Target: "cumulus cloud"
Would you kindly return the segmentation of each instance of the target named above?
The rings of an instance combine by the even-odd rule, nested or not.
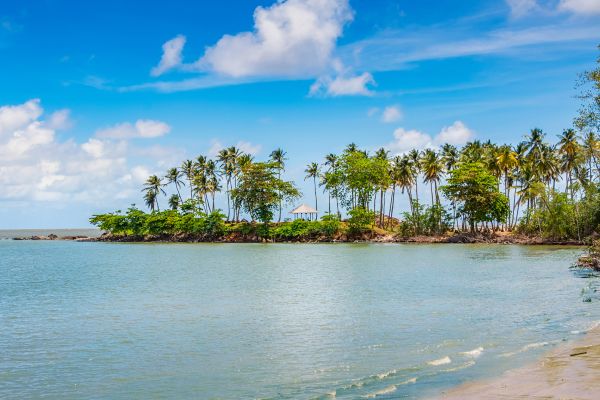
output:
[[[337,40],[342,36],[345,25],[353,20],[353,13],[348,0],[280,0],[268,7],[259,6],[254,10],[254,30],[224,35],[214,45],[207,47],[204,53],[195,63],[184,63],[182,53],[186,40],[185,36],[180,35],[164,43],[162,57],[158,65],[152,69],[151,75],[158,76],[172,69],[203,73],[202,77],[180,81],[152,82],[121,88],[126,91],[149,89],[168,92],[190,90],[276,78],[322,78],[313,85],[312,91],[319,91],[329,96],[352,95],[371,95],[368,85],[374,82],[370,73],[354,76],[340,73],[340,63],[335,56]]]
[[[245,141],[239,141],[234,145],[244,153],[252,155],[256,155],[262,150],[262,146],[259,144],[255,144]],[[213,139],[210,147],[207,154],[211,157],[217,156],[219,152],[226,147],[219,140]]]
[[[580,14],[600,14],[600,0],[560,0],[558,7],[560,11],[561,10],[568,11]]]
[[[403,115],[401,110],[399,106],[395,105],[393,105],[385,108],[383,111],[381,118],[383,122],[388,123],[396,122],[402,119]]]
[[[437,144],[442,144],[446,143],[454,145],[462,145],[466,143],[474,138],[474,132],[467,127],[463,122],[459,121],[455,121],[451,126],[444,127],[436,137],[435,140]]]
[[[213,46],[208,48],[203,56],[196,64],[197,68],[232,77],[261,76],[310,76],[320,73],[329,67],[337,39],[342,35],[344,25],[353,19],[353,15],[348,0],[288,0],[278,2],[269,7],[257,7],[254,12],[254,30],[250,32],[243,32],[233,35],[225,35]]]
[[[18,105],[0,107],[0,187],[0,201],[35,201],[67,203],[71,201],[94,203],[103,203],[118,198],[139,199],[139,186],[145,177],[134,172],[148,167],[141,166],[131,167],[128,159],[131,149],[126,141],[92,138],[80,144],[72,140],[59,141],[56,136],[56,129],[64,125],[66,112],[62,111],[50,115],[44,119],[40,100],[34,99]]]
[[[158,76],[182,64],[182,51],[186,41],[185,36],[179,35],[174,38],[164,43],[162,47],[163,53],[159,64],[151,70],[151,76]]]
[[[360,75],[347,77],[340,75],[334,78],[328,77],[319,78],[310,88],[309,93],[310,96],[318,96],[320,95],[329,97],[348,96],[370,96],[374,94],[370,87],[376,84],[375,83],[374,79],[370,73],[366,72]]]
[[[70,117],[70,109],[63,109],[55,112],[50,115],[47,122],[48,127],[57,130],[63,130],[68,129],[72,127],[73,123]]]
[[[111,127],[99,130],[96,132],[96,136],[100,138],[124,139],[139,138],[154,138],[162,136],[170,132],[171,128],[169,125],[163,122],[154,120],[144,120],[140,119],[133,124],[126,122],[115,125]]]
[[[452,125],[443,127],[439,133],[433,137],[428,134],[418,130],[407,130],[403,128],[399,128],[394,131],[394,140],[386,146],[391,151],[396,154],[401,154],[414,149],[422,150],[428,148],[435,148],[447,143],[459,146],[463,145],[474,138],[474,132],[467,127],[462,121],[455,121]]]

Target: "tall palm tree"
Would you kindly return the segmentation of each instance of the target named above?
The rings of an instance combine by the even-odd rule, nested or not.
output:
[[[271,152],[270,157],[271,160],[276,166],[278,174],[278,179],[281,179],[282,172],[285,170],[285,161],[287,160],[286,156],[287,154],[282,148],[277,148]],[[282,203],[280,198],[279,203],[279,209],[278,222],[281,222],[282,212]]]
[[[174,184],[175,187],[179,198],[180,203],[184,203],[179,189],[181,185],[182,186],[185,186],[185,184],[181,178],[183,176],[178,168],[170,168],[167,173],[165,177],[167,180],[166,184]]]
[[[567,129],[559,136],[558,151],[561,156],[562,166],[562,170],[565,174],[566,180],[566,184],[565,191],[571,193],[571,198],[573,198],[573,191],[572,187],[573,179],[573,172],[577,165],[578,159],[580,155],[580,146],[577,140],[577,135],[573,129]]]
[[[415,199],[418,204],[419,202],[419,197],[418,184],[419,176],[421,169],[420,164],[421,154],[417,149],[412,149],[408,154],[408,159],[412,168],[413,173],[414,177],[415,189]]]
[[[182,164],[181,169],[182,173],[183,173],[188,181],[190,189],[190,199],[194,198],[193,197],[194,189],[192,184],[194,172],[194,162],[191,160],[185,160]]]
[[[592,182],[594,181],[594,169],[593,165],[597,166],[597,162],[600,151],[600,143],[596,134],[590,131],[583,138],[582,149],[583,155],[588,165],[589,181]]]
[[[432,202],[432,206],[440,204],[438,188],[438,182],[440,181],[443,171],[444,166],[442,161],[437,152],[431,149],[426,149],[421,158],[420,163],[423,173],[425,182],[430,184]],[[434,193],[435,195],[435,202],[434,199]]]
[[[328,169],[327,173],[331,175],[336,169],[338,165],[338,156],[332,153],[325,156],[325,160],[324,164]],[[328,212],[331,216],[331,190],[328,190]],[[334,190],[336,194],[335,196],[336,200],[337,212],[339,216],[339,205],[337,193],[337,186]],[[327,180],[325,178],[325,183]]]
[[[160,178],[156,175],[151,175],[146,181],[142,190],[146,193],[145,199],[147,204],[150,199],[152,199],[155,206],[158,211],[160,211],[158,200],[158,195],[160,194],[167,195],[163,188],[163,184]],[[152,211],[154,211],[154,207],[151,207]]]
[[[317,186],[316,181],[320,171],[319,164],[315,162],[313,162],[309,164],[308,163],[307,167],[304,172],[306,173],[305,180],[311,178],[313,179],[314,190],[315,202],[315,210],[319,211],[318,210],[317,188]]]

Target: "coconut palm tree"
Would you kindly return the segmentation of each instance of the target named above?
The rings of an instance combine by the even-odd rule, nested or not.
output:
[[[338,156],[330,152],[325,158],[324,166],[328,167],[328,172],[324,175],[324,182],[327,188],[327,174],[328,173],[331,175],[336,169],[338,165]],[[331,190],[328,190],[328,213],[331,214]],[[336,197],[337,212],[339,216],[339,205],[337,195],[337,186],[334,190],[336,193],[335,199]]]
[[[160,178],[156,175],[151,175],[146,181],[142,190],[142,191],[146,192],[145,200],[147,205],[149,199],[152,199],[155,204],[157,210],[160,211],[158,200],[158,195],[160,194],[167,195],[163,188],[163,184]],[[152,211],[154,211],[154,207],[151,207]],[[149,196],[148,193],[153,193]]]
[[[185,184],[181,178],[182,174],[178,168],[170,168],[167,173],[165,177],[167,180],[166,184],[174,184],[175,187],[179,198],[180,203],[184,203],[179,189],[181,185],[182,186],[185,186]]]
[[[278,175],[278,179],[281,179],[282,172],[285,170],[285,161],[287,160],[286,156],[287,154],[282,148],[277,148],[271,152],[270,157],[271,161],[276,165]],[[281,222],[282,212],[282,203],[280,198],[279,205],[279,209],[278,222]]]
[[[193,197],[194,189],[192,184],[194,172],[194,162],[191,160],[185,160],[182,164],[180,169],[185,176],[188,181],[190,189],[190,199],[194,198]]]
[[[573,179],[573,171],[577,166],[580,153],[580,146],[577,140],[577,135],[573,129],[567,129],[559,136],[558,151],[561,157],[562,166],[562,172],[565,173],[566,183],[565,190],[566,194],[570,191],[571,198],[573,198],[574,192],[572,187]]]
[[[600,153],[600,143],[595,133],[590,131],[583,138],[582,149],[583,155],[588,165],[589,181],[592,182],[594,181],[594,167],[595,165],[597,170],[597,164],[598,156]]]
[[[307,167],[304,172],[306,173],[305,180],[311,178],[313,179],[314,190],[315,200],[315,209],[318,210],[317,188],[317,186],[316,181],[320,171],[319,164],[315,162],[313,162],[309,164],[308,163]]]
[[[172,195],[171,195],[168,202],[169,206],[172,210],[177,210],[180,204],[180,197],[177,197],[179,196],[174,194]]]
[[[412,149],[408,154],[408,159],[410,163],[414,178],[415,188],[415,198],[417,203],[419,203],[419,198],[418,183],[420,171],[421,171],[420,166],[421,153],[417,149]]]
[[[425,182],[430,184],[432,206],[440,204],[438,188],[438,183],[440,180],[443,173],[444,166],[442,161],[437,152],[431,149],[426,149],[421,158],[420,163],[423,173]],[[435,195],[435,201],[434,198],[434,193]]]

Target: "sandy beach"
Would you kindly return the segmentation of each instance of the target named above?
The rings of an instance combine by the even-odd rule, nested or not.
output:
[[[600,328],[595,328],[578,340],[568,342],[553,350],[537,361],[524,367],[509,371],[494,379],[464,384],[445,393],[435,399],[454,400],[477,399],[554,399],[593,400],[600,399]]]

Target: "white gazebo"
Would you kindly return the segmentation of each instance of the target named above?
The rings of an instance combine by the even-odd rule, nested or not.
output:
[[[294,219],[300,218],[303,219],[313,220],[313,216],[315,220],[318,218],[318,211],[315,209],[305,204],[302,204],[290,212],[294,215]]]

